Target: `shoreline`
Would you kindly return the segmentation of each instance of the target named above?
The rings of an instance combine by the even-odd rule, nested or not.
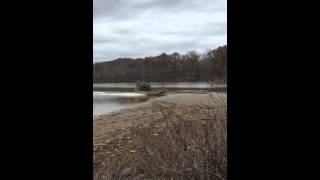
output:
[[[205,107],[208,103],[209,97],[209,93],[204,94],[188,93],[174,93],[152,99],[146,102],[114,111],[95,116],[93,118],[93,128],[94,144],[104,143],[109,139],[113,137],[117,136],[126,132],[128,128],[135,126],[139,124],[147,125],[162,118],[162,115],[158,107],[161,103],[162,106],[169,106],[174,105],[177,112],[183,116],[189,117],[193,115],[192,111],[198,111],[205,110]],[[226,93],[222,93],[214,92],[213,95],[216,96],[218,95],[224,98],[228,98],[227,97]]]

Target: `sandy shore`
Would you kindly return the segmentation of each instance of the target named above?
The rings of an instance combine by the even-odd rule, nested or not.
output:
[[[122,110],[94,117],[93,124],[93,130],[94,144],[104,143],[111,138],[122,134],[126,132],[128,128],[136,125],[141,124],[147,125],[162,118],[163,116],[158,106],[163,106],[170,107],[174,104],[174,108],[177,113],[184,117],[190,117],[195,114],[199,114],[199,112],[205,111],[208,104],[212,105],[218,103],[226,103],[226,93],[213,93],[211,99],[209,94],[195,94],[185,93],[183,94],[169,94],[165,96],[153,99],[145,103],[140,104],[132,108]],[[193,113],[196,111],[198,113]]]

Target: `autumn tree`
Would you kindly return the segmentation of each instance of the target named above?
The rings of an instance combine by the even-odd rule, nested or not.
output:
[[[95,83],[117,81],[135,81],[140,79],[150,81],[184,81],[197,80],[220,79],[226,79],[227,75],[227,46],[223,46],[216,49],[208,51],[206,54],[200,56],[196,51],[191,51],[184,55],[175,52],[169,55],[165,53],[152,57],[138,58],[134,59],[130,58],[119,58],[113,61],[102,62],[93,64],[93,80]]]

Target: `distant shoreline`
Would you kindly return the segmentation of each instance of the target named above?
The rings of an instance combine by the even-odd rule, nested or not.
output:
[[[154,90],[160,89],[164,88],[172,92],[183,92],[188,91],[192,92],[207,91],[219,92],[223,92],[227,91],[227,83],[221,83],[215,82],[213,86],[211,87],[210,88],[209,82],[202,82],[198,81],[200,82],[163,82],[163,86],[162,83],[157,82],[149,82]],[[115,83],[109,82],[107,83],[94,83],[93,86],[93,90],[96,91],[114,91],[125,92],[129,92],[133,91],[134,87],[134,82],[117,82]],[[203,86],[199,86],[195,85],[194,87],[191,85],[187,85],[187,87],[177,85],[179,86],[171,85],[173,84],[177,83],[176,84],[182,83],[180,84],[187,83],[204,83],[204,85]],[[131,83],[120,87],[121,83]],[[152,84],[154,83],[154,87]]]
[[[221,87],[205,88],[170,88],[165,88],[170,91],[168,92],[170,93],[204,93],[209,91],[216,92],[227,92],[227,86],[223,86],[225,87]],[[125,92],[129,92],[133,91],[133,88],[129,87],[125,88],[109,87],[95,87],[94,86],[93,91],[112,91]],[[155,89],[157,89],[156,87]]]
[[[198,80],[151,80],[145,79],[143,80],[147,82],[162,83],[208,83],[209,80],[215,82],[213,83],[221,84],[225,84],[227,83],[226,80],[221,79],[215,80],[206,79]],[[95,84],[112,83],[134,83],[137,81],[135,80],[115,80],[113,81],[106,81],[96,82],[92,82]]]

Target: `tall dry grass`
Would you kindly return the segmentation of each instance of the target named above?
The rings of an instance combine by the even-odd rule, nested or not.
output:
[[[94,162],[94,179],[175,179],[224,180],[227,176],[227,132],[226,99],[221,96],[215,96],[211,94],[207,104],[201,106],[187,107],[178,106],[174,104],[153,104],[154,110],[161,112],[162,116],[161,120],[152,121],[148,124],[138,124],[134,125],[120,136],[99,147],[95,147]],[[188,113],[181,114],[177,109],[189,108]]]

